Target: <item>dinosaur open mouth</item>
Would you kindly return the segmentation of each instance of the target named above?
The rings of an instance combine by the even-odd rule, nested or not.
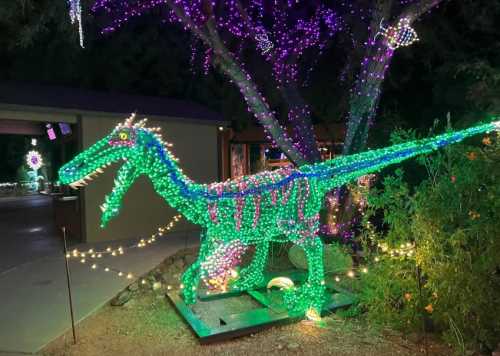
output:
[[[80,188],[80,187],[84,187],[88,185],[89,182],[96,178],[102,173],[104,173],[104,169],[105,169],[111,165],[111,163],[106,163],[101,167],[97,168],[92,172],[88,174],[84,177],[80,179],[69,184],[70,187],[76,190]]]

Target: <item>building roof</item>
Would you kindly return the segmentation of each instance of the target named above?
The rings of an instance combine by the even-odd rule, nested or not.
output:
[[[56,108],[110,113],[117,114],[128,114],[135,112],[145,115],[191,119],[221,122],[224,121],[221,115],[201,105],[189,101],[165,98],[109,92],[101,92],[82,89],[11,82],[0,82],[0,103],[4,104]]]

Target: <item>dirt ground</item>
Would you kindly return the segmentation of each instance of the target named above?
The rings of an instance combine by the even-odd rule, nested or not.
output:
[[[274,327],[252,335],[228,341],[207,345],[201,345],[184,321],[170,304],[165,296],[162,288],[154,290],[150,283],[134,288],[133,297],[122,306],[107,305],[79,324],[77,328],[78,341],[76,345],[72,345],[72,336],[69,332],[55,340],[42,351],[42,355],[127,355],[131,356],[148,355],[268,355],[391,355],[452,355],[451,350],[441,343],[414,335],[406,337],[394,331],[377,329],[367,324],[362,317],[346,319],[334,314],[324,317],[320,325],[307,321]],[[182,270],[192,257],[194,250],[167,259],[164,264],[145,277],[152,282],[152,275],[163,275],[177,279]],[[166,286],[172,282],[163,278],[162,285]]]

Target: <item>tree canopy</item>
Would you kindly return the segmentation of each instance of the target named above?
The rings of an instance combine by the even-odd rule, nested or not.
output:
[[[119,31],[104,36],[99,32],[106,22],[88,12],[91,2],[84,0],[86,43],[86,49],[79,48],[76,31],[69,22],[66,2],[17,0],[0,5],[0,79],[82,87],[90,89],[119,91],[149,95],[156,95],[195,100],[221,112],[239,128],[252,123],[238,91],[219,74],[213,71],[205,75],[202,70],[192,72],[189,34],[178,27],[158,21],[159,14],[154,11],[133,19]],[[383,86],[379,117],[372,132],[374,141],[386,139],[396,120],[398,125],[406,127],[428,127],[436,117],[443,117],[449,110],[453,120],[468,117],[472,120],[482,119],[487,114],[498,113],[499,48],[495,28],[500,12],[497,2],[481,1],[449,1],[414,25],[422,41],[401,51],[395,58]],[[314,122],[343,122],[349,109],[350,88],[353,84],[359,63],[350,59],[349,45],[327,49],[310,74],[308,87],[300,89],[310,106]],[[263,89],[272,93],[266,96],[272,108],[278,112],[282,104],[264,75],[257,73],[257,80]],[[349,41],[347,37],[338,40]]]

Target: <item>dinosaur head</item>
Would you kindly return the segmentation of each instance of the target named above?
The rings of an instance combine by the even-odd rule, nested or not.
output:
[[[161,141],[161,137],[155,133],[159,128],[144,128],[145,120],[133,124],[134,116],[133,115],[118,126],[108,135],[78,155],[59,170],[59,183],[70,185],[74,190],[85,186],[111,165],[115,163],[122,163],[117,173],[112,192],[106,196],[105,201],[101,206],[102,213],[101,226],[103,227],[114,217],[118,215],[122,200],[126,192],[140,174],[147,173],[148,153],[147,144],[153,140]]]

